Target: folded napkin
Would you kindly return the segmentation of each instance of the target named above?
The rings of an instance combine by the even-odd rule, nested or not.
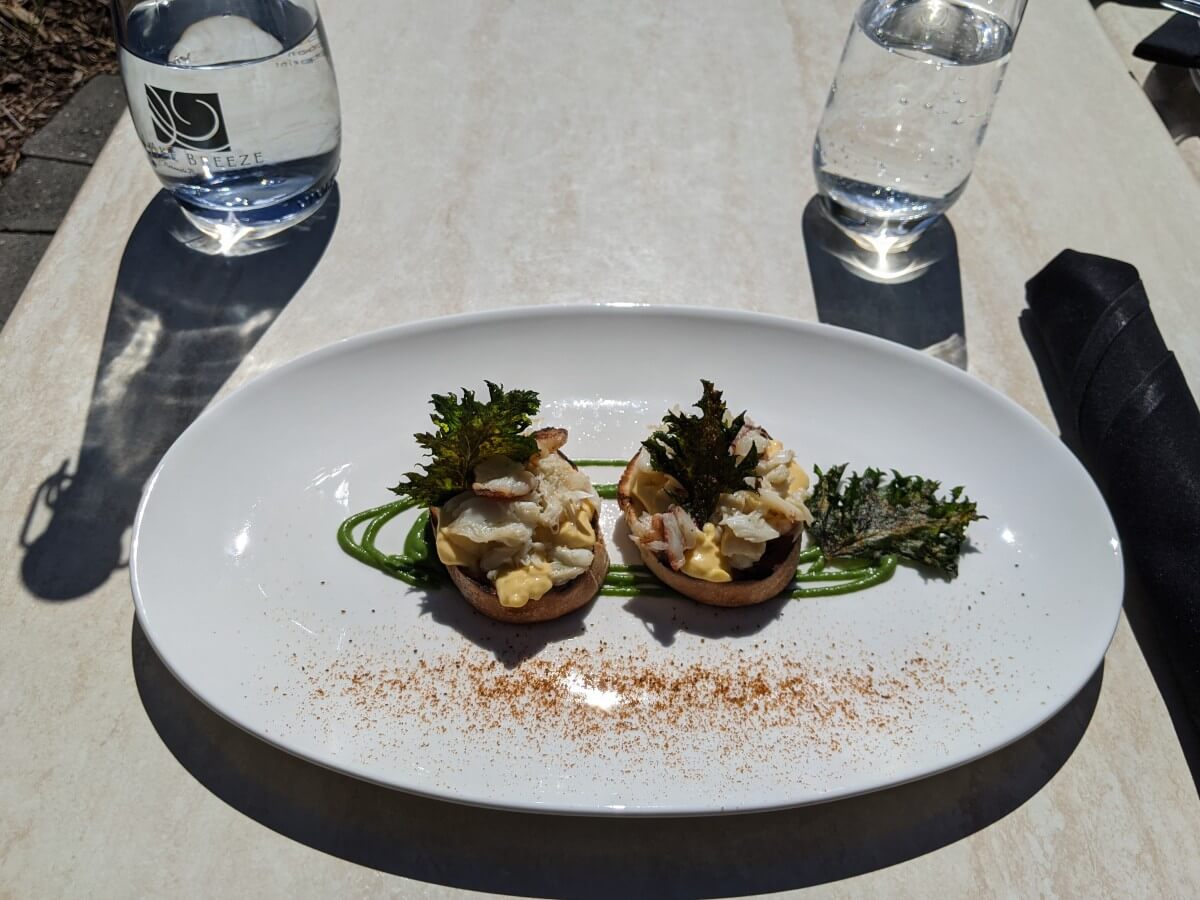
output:
[[[1175,14],[1134,48],[1134,55],[1139,58],[1154,62],[1189,68],[1200,68],[1200,19],[1184,14]]]
[[[1048,392],[1057,391],[1064,433],[1077,439],[1084,461],[1106,495],[1126,553],[1146,589],[1151,616],[1156,619],[1171,664],[1194,722],[1200,725],[1200,413],[1175,358],[1162,341],[1136,268],[1122,261],[1066,250],[1027,283],[1028,318],[1040,337],[1059,384],[1047,386]]]

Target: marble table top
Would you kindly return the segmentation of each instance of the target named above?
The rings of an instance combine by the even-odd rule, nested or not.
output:
[[[340,83],[345,131],[339,195],[308,279],[286,301],[231,323],[190,319],[168,300],[187,294],[196,272],[155,255],[156,182],[126,119],[119,125],[0,337],[1,518],[8,547],[0,581],[0,896],[456,896],[469,890],[496,894],[713,896],[808,890],[819,896],[1200,896],[1200,799],[1156,676],[1162,665],[1133,593],[1103,667],[1069,707],[1025,739],[978,762],[925,781],[826,806],[733,818],[627,822],[554,818],[478,810],[393,793],[301,763],[239,731],[196,702],[156,657],[135,622],[121,540],[144,471],[146,442],[181,425],[211,398],[300,353],[368,329],[447,313],[532,304],[619,301],[739,307],[810,319],[818,314],[802,236],[804,210],[814,191],[809,149],[855,2],[616,2],[461,0],[439,3],[327,0],[323,7]],[[1031,3],[974,177],[950,217],[957,235],[969,370],[1056,427],[1018,324],[1026,280],[1064,247],[1122,257],[1140,267],[1159,322],[1195,388],[1200,388],[1199,187],[1085,0]],[[133,384],[168,384],[171,373],[146,373],[147,358],[193,368],[195,379],[133,409],[123,402]],[[217,368],[189,352],[192,326],[223,336]],[[104,502],[67,517],[86,474],[114,491]],[[110,555],[70,554],[94,528],[113,537]],[[47,533],[65,556],[46,562]]]

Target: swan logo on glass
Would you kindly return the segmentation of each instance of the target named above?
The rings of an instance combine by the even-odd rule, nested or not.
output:
[[[148,106],[152,115],[154,131],[158,141],[169,147],[176,146],[186,150],[205,151],[223,151],[231,149],[218,95],[214,93],[197,94],[171,90],[145,85]]]

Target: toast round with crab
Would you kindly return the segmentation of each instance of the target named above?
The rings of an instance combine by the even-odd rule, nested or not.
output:
[[[563,586],[554,588],[536,600],[518,608],[506,607],[500,603],[498,592],[492,584],[476,579],[462,566],[445,566],[450,578],[463,597],[478,611],[498,621],[515,624],[524,624],[548,621],[559,618],[587,605],[599,592],[608,569],[609,562],[603,538],[599,534],[599,512],[592,517],[598,538],[593,546],[593,562],[588,569]],[[438,509],[430,509],[431,526],[437,529]]]
[[[665,552],[652,550],[635,541],[641,559],[654,576],[677,592],[698,602],[713,606],[734,607],[758,604],[777,596],[791,581],[796,571],[801,545],[802,526],[797,525],[793,533],[779,537],[769,542],[760,563],[733,580],[721,583],[696,578],[673,569],[667,561]],[[635,527],[640,510],[631,488],[636,473],[637,453],[625,467],[617,488],[617,501],[631,530]]]
[[[608,568],[608,555],[600,532],[599,499],[590,481],[559,448],[567,441],[566,430],[548,428],[532,433],[539,451],[523,465],[510,459],[488,460],[476,467],[470,489],[450,499],[442,508],[430,508],[430,521],[437,553],[458,590],[476,609],[495,620],[511,623],[530,623],[554,620],[587,604],[599,592]],[[443,531],[446,515],[458,516]]]
[[[795,454],[742,413],[734,416],[713,383],[702,379],[703,395],[694,405],[699,414],[672,408],[626,466],[617,487],[617,499],[643,562],[658,579],[685,596],[710,605],[732,607],[760,603],[782,592],[795,576],[804,526],[813,519],[806,505],[810,482],[808,474],[795,460]]]

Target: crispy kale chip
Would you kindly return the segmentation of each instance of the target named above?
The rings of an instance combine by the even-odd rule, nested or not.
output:
[[[903,476],[893,470],[890,481],[885,484],[883,472],[869,467],[862,475],[853,473],[843,481],[846,464],[831,467],[827,473],[814,466],[818,480],[808,505],[814,516],[809,532],[827,557],[857,557],[877,560],[885,554],[895,554],[938,570],[953,578],[958,572],[958,559],[969,522],[986,517],[977,515],[975,503],[963,496],[961,487],[952,488],[948,499],[938,498],[939,482],[915,476]]]
[[[701,526],[713,514],[721,494],[746,489],[746,477],[753,476],[758,460],[757,448],[753,448],[740,462],[732,453],[732,445],[745,422],[745,412],[727,420],[727,409],[721,392],[710,381],[702,380],[703,396],[694,406],[700,410],[700,415],[670,412],[662,419],[665,427],[642,443],[655,469],[676,479],[683,488],[682,494],[668,493]]]
[[[489,400],[485,402],[476,399],[474,392],[463,388],[461,402],[455,394],[433,395],[431,403],[435,410],[431,417],[435,431],[415,435],[417,442],[433,459],[420,467],[423,471],[406,473],[402,482],[390,490],[427,507],[438,506],[454,495],[468,489],[472,481],[474,468],[485,459],[503,455],[523,464],[538,451],[536,440],[525,434],[541,404],[536,392],[528,390],[505,391],[502,386],[488,381]]]

